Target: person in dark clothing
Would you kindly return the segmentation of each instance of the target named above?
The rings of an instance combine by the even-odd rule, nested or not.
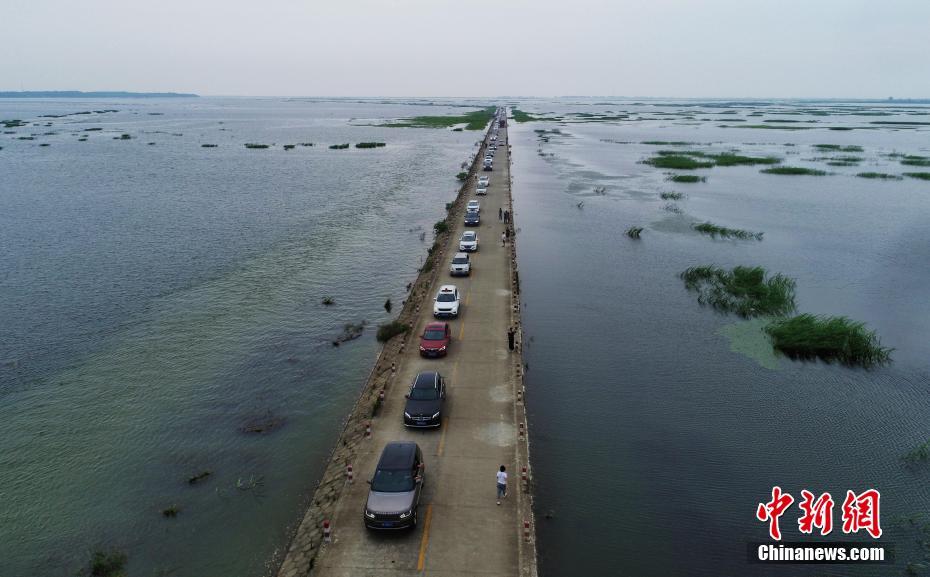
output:
[[[499,208],[499,221],[503,222],[503,209],[501,208]]]
[[[510,222],[509,221],[509,211],[504,211],[503,214],[503,221],[506,223]]]
[[[508,347],[511,352],[515,350],[515,329],[511,326],[508,331]]]

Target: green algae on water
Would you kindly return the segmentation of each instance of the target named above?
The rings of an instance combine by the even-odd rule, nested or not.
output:
[[[725,325],[719,329],[718,333],[728,338],[730,350],[736,353],[741,354],[755,361],[762,367],[774,370],[779,369],[779,357],[773,348],[765,329],[769,321],[765,318],[756,318]]]

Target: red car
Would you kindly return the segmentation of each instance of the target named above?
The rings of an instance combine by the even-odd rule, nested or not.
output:
[[[419,347],[420,355],[425,357],[436,356],[445,356],[451,340],[451,330],[449,324],[445,322],[432,322],[427,324],[422,335]]]

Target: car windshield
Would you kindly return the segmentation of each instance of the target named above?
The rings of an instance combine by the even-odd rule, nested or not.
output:
[[[454,293],[448,292],[450,293],[442,293],[438,295],[437,302],[454,302],[455,298]]]
[[[474,240],[475,236],[476,235],[469,233],[467,233],[463,235],[462,240],[465,241],[470,241]]]
[[[438,399],[438,390],[433,387],[425,387],[423,388],[413,388],[410,393],[409,398],[412,400],[434,400]]]
[[[379,492],[405,492],[413,490],[415,482],[411,470],[400,470],[378,469],[375,474],[371,484],[371,490]]]
[[[440,329],[436,329],[432,330],[427,330],[422,337],[426,340],[440,340],[444,339],[445,334],[444,330]]]
[[[453,264],[464,264],[468,263],[468,258],[466,257],[457,257],[453,258]]]

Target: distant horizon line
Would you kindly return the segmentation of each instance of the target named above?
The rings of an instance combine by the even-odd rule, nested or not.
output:
[[[516,95],[459,95],[455,96],[405,95],[390,96],[384,95],[288,95],[204,94],[166,91],[151,92],[139,91],[22,90],[17,91],[0,91],[0,98],[92,98],[96,97],[149,98],[198,98],[205,97],[228,98],[297,98],[320,99],[504,99],[599,99],[650,100],[697,100],[720,101],[806,101],[861,102],[930,102],[930,97],[852,97],[834,96],[830,97],[814,96],[675,96],[615,95],[568,95],[546,96]]]

